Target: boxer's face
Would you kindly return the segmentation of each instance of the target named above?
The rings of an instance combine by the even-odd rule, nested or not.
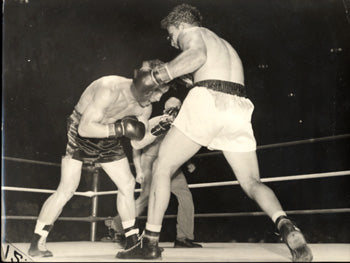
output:
[[[150,96],[146,101],[140,103],[140,104],[142,107],[146,107],[150,105],[152,103],[160,101],[161,98],[163,94],[167,92],[169,90],[169,86],[167,85],[162,85],[154,90]]]
[[[150,99],[151,103],[160,101],[161,98],[163,94],[167,92],[169,90],[169,86],[167,85],[162,85],[158,87],[153,93]]]
[[[172,25],[171,24],[168,28],[167,26],[168,36],[167,38],[170,42],[171,46],[172,46],[177,49],[179,49],[178,42],[178,37],[181,31],[181,26],[178,28]]]

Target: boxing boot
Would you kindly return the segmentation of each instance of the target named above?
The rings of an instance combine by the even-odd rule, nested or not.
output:
[[[51,257],[53,256],[52,252],[47,249],[46,246],[46,237],[41,236],[38,234],[34,233],[34,235],[31,241],[30,247],[28,253],[30,256],[35,257]]]
[[[138,243],[139,239],[139,238],[138,234],[133,234],[133,235],[126,237],[125,242],[125,250],[127,250],[133,247]]]
[[[293,262],[312,262],[313,256],[311,250],[307,244],[305,239],[302,233],[290,219],[285,216],[282,216],[276,220],[276,225],[283,240],[291,251],[292,257]]]
[[[158,244],[158,238],[149,237],[144,235],[143,235],[136,245],[130,248],[123,251],[117,253],[116,257],[122,259],[156,259],[161,258],[161,255],[162,251],[159,247]]]

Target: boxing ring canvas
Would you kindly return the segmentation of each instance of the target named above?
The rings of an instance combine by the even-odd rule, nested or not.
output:
[[[152,262],[290,262],[291,260],[288,249],[284,244],[258,243],[204,243],[202,249],[172,248],[174,244],[165,242],[159,245],[164,248],[162,259],[156,260],[152,260]],[[34,259],[38,262],[114,262],[122,261],[115,258],[116,251],[123,249],[119,245],[114,243],[92,242],[84,241],[86,242],[56,242],[48,243],[48,248],[54,253],[54,257],[50,258],[42,258]],[[311,244],[310,246],[314,254],[314,262],[345,262],[349,260],[350,256],[350,244]],[[13,259],[19,258],[23,260],[22,255],[20,251],[28,251],[29,244],[20,243],[12,244],[18,252],[17,257],[11,255]],[[143,260],[126,260],[129,262],[140,262]],[[26,261],[34,260],[30,258]],[[145,259],[144,262],[150,262]]]
[[[101,76],[116,75],[132,78],[134,70],[145,60],[158,58],[168,62],[179,54],[166,40],[166,32],[160,28],[160,20],[176,5],[184,2],[196,6],[203,14],[205,26],[224,38],[238,51],[243,63],[248,94],[255,107],[252,122],[256,139],[261,181],[273,189],[287,213],[303,231],[313,253],[313,262],[350,262],[350,237],[349,233],[350,207],[350,121],[350,35],[350,0],[277,1],[273,0],[171,1],[109,0],[5,0],[3,6],[3,30],[2,201],[1,259],[6,262],[104,262],[121,261],[114,256],[123,249],[120,242],[101,242],[110,231],[104,221],[116,215],[115,198],[119,191],[97,163],[84,163],[80,186],[62,212],[47,240],[47,248],[53,252],[53,257],[42,258],[30,257],[28,251],[36,220],[46,198],[56,190],[60,179],[61,157],[64,153],[66,144],[66,120],[86,87]],[[232,171],[221,153],[203,148],[192,158],[196,170],[185,175],[192,193],[195,208],[194,229],[195,240],[204,248],[175,248],[177,201],[172,195],[163,223],[160,244],[164,249],[160,262],[291,262],[292,258],[287,247],[276,233],[273,223],[242,190]],[[159,102],[154,104],[152,116],[161,114],[165,100],[174,95],[183,101],[189,89],[178,88],[170,91]],[[123,144],[133,172],[130,141],[124,140]],[[147,212],[140,217],[140,228],[145,226]],[[140,186],[136,184],[135,197],[140,194]]]

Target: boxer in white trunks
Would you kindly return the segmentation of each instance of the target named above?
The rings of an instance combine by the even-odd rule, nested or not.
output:
[[[312,261],[312,253],[302,233],[286,215],[273,191],[260,181],[258,162],[256,152],[256,143],[251,124],[251,117],[254,107],[252,103],[246,96],[243,68],[239,55],[229,43],[210,30],[201,26],[202,17],[197,8],[186,4],[182,4],[175,7],[161,22],[162,27],[168,31],[170,41],[172,46],[181,50],[180,54],[172,60],[139,77],[136,83],[144,87],[166,83],[177,77],[191,73],[193,74],[194,86],[188,94],[179,113],[172,126],[161,144],[157,163],[155,167],[150,194],[146,227],[144,234],[138,245],[128,251],[118,254],[118,258],[130,258],[153,259],[162,257],[158,245],[163,217],[168,205],[170,196],[170,180],[173,173],[203,146],[210,149],[222,151],[224,156],[231,167],[244,192],[259,205],[275,224],[282,238],[289,248],[294,261]]]

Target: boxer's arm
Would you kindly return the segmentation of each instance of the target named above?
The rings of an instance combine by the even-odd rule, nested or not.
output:
[[[207,52],[205,43],[199,30],[195,30],[197,31],[185,32],[180,34],[178,38],[178,44],[182,51],[176,58],[166,64],[170,73],[173,78],[176,78],[186,74],[195,72],[197,70],[206,62],[207,56]]]
[[[83,113],[78,127],[78,131],[79,135],[83,137],[98,138],[105,138],[109,136],[109,128],[107,124],[101,124],[102,119],[103,120],[106,108],[112,103],[119,94],[112,93],[110,89],[106,87],[103,87],[97,91],[92,101]]]
[[[141,150],[133,149],[133,162],[135,167],[136,173],[136,181],[141,184],[144,180],[144,175],[142,171],[141,162],[141,158],[142,152]]]

